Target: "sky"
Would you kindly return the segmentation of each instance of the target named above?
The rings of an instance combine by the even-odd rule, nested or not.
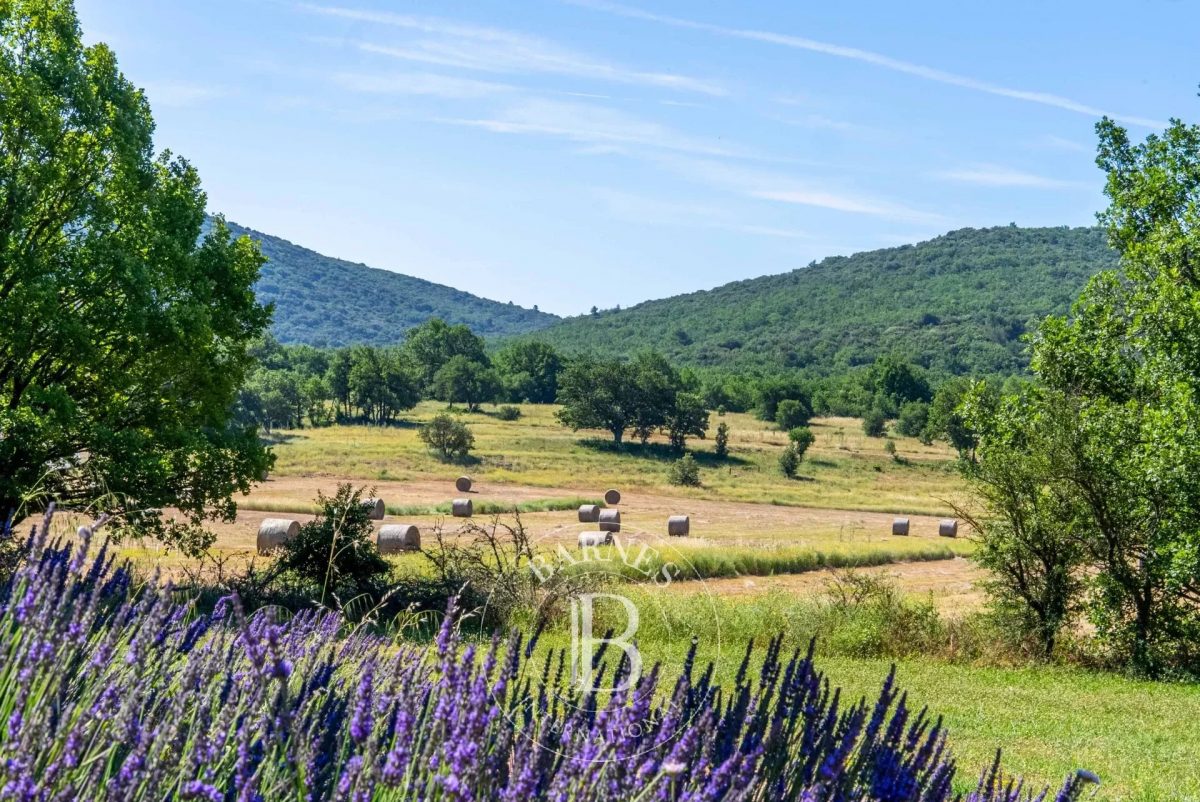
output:
[[[156,144],[188,158],[198,168],[214,214],[318,251],[564,316],[621,306],[798,268],[827,257],[921,241],[959,227],[1089,225],[1103,206],[1103,176],[1095,165],[1095,124],[1103,114],[1119,120],[1137,140],[1164,127],[1170,117],[1199,120],[1200,50],[1194,48],[1200,5],[1189,0],[1009,0],[1003,3],[944,0],[751,1],[609,0],[204,0],[76,0],[86,41],[112,45],[126,76],[147,93],[157,122]]]

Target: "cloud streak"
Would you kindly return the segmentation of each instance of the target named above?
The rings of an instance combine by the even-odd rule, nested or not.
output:
[[[726,37],[760,42],[852,60],[931,81],[984,93],[1056,108],[1097,118],[1107,116],[1124,123],[1152,128],[1165,128],[1166,122],[1143,117],[1104,111],[1096,107],[1056,94],[1014,88],[891,57],[877,52],[820,41],[798,36],[767,31],[729,27],[650,12],[604,0],[566,0],[572,4],[619,16],[705,32]]]
[[[332,75],[333,82],[344,89],[364,94],[405,95],[432,96],[452,100],[481,98],[516,91],[516,87],[505,84],[460,78],[432,73],[371,74],[345,72]]]
[[[440,122],[480,128],[494,133],[536,135],[560,138],[594,147],[607,148],[629,146],[711,157],[741,157],[747,154],[686,135],[658,123],[644,120],[607,107],[584,103],[555,101],[533,98],[512,105],[491,117],[470,119],[444,117]]]
[[[462,24],[439,18],[358,9],[301,2],[297,8],[313,14],[413,32],[421,37],[399,45],[355,44],[362,50],[418,63],[496,73],[534,73],[553,74],[620,84],[635,85],[714,96],[727,95],[725,88],[715,83],[679,74],[638,70],[587,56],[541,38],[501,29]]]
[[[1058,179],[996,165],[980,165],[972,168],[938,172],[935,177],[949,181],[989,187],[1055,189],[1082,188],[1089,185],[1080,182]]]
[[[674,157],[662,160],[664,166],[686,179],[720,187],[753,199],[824,209],[846,213],[871,216],[893,221],[935,225],[944,225],[948,221],[943,215],[914,208],[883,198],[868,196],[787,175],[742,167],[712,160]]]

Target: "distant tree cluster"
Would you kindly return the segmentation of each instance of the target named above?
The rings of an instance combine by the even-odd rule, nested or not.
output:
[[[627,433],[632,433],[644,445],[655,432],[664,432],[675,449],[683,451],[688,437],[706,437],[709,421],[709,414],[693,378],[679,373],[660,353],[643,352],[630,361],[583,356],[570,360],[561,377],[558,398],[562,407],[557,414],[561,423],[574,429],[601,429],[610,433],[615,444],[622,443]]]
[[[514,342],[490,357],[483,339],[464,326],[433,319],[411,330],[402,345],[383,347],[357,345],[334,350],[302,345],[282,345],[269,335],[259,339],[250,351],[258,363],[241,388],[236,407],[239,419],[265,429],[322,426],[336,422],[388,425],[425,397],[445,401],[451,407],[459,403],[472,413],[479,410],[482,404],[504,402],[552,403],[556,399],[563,360],[551,347],[536,341]],[[506,419],[513,419],[511,407],[503,413]]]

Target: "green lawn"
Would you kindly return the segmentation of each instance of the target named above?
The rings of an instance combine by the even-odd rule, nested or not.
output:
[[[1056,784],[1077,768],[1091,769],[1102,778],[1096,800],[1136,800],[1140,802],[1200,799],[1200,686],[1137,681],[1114,675],[1055,667],[995,668],[953,665],[921,659],[900,661],[897,666],[898,685],[908,692],[912,707],[927,706],[946,720],[951,748],[959,763],[959,789],[966,791],[978,771],[991,762],[998,747],[1003,749],[1005,767],[1037,787]],[[818,652],[818,666],[849,698],[874,697],[889,669],[891,661],[821,656]],[[690,640],[683,636],[670,643],[653,640],[638,641],[644,661],[664,661],[669,677],[680,668]],[[726,644],[718,656],[710,640],[703,640],[700,664],[716,658],[719,681],[731,684],[742,654],[742,645]],[[566,637],[552,634],[545,641],[552,646],[566,646]]]

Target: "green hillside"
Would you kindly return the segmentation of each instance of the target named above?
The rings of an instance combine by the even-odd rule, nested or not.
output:
[[[832,258],[786,273],[732,283],[710,290],[645,303],[629,308],[566,319],[539,333],[538,337],[566,350],[626,354],[645,347],[657,348],[679,363],[718,367],[807,367],[822,374],[873,361],[880,354],[897,353],[937,371],[953,373],[1013,373],[1025,367],[1021,335],[1046,314],[1065,312],[1092,274],[1117,263],[1100,230],[1093,228],[1009,228],[961,229],[923,243]]]
[[[436,316],[452,324],[463,323],[485,337],[533,332],[559,319],[555,316],[507,303],[489,300],[449,287],[402,274],[321,255],[283,239],[230,223],[229,227],[235,235],[245,234],[261,243],[262,252],[268,259],[255,290],[261,302],[275,304],[273,332],[281,342],[331,346],[365,343],[381,345],[401,342],[406,330]]]

